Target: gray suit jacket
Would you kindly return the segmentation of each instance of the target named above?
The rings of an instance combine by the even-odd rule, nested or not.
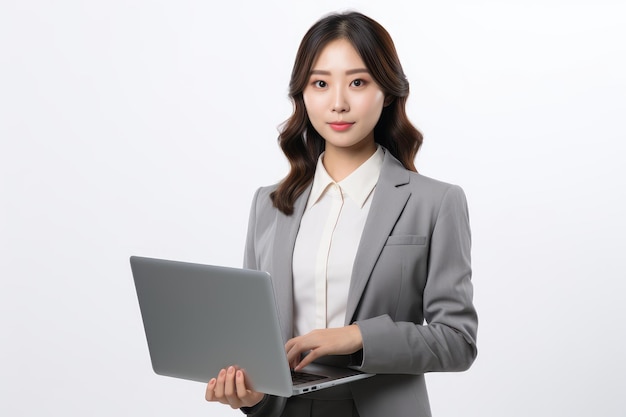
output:
[[[426,417],[431,415],[423,373],[435,371],[461,371],[469,368],[476,356],[477,316],[472,301],[470,254],[470,230],[465,195],[460,187],[437,181],[407,170],[387,150],[355,261],[350,284],[345,324],[358,323],[363,337],[362,359],[358,365],[359,370],[379,374],[374,377],[351,383],[350,388],[359,413],[363,417],[402,416],[408,415]],[[293,319],[292,255],[300,222],[311,187],[296,200],[294,215],[288,216],[275,209],[269,197],[275,186],[259,188],[254,197],[249,222],[244,267],[267,271],[272,275],[284,341],[292,337]],[[273,405],[260,408],[255,415],[266,415]],[[268,398],[265,403],[280,402],[280,398]]]

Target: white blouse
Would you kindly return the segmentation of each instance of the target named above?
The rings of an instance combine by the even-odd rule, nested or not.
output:
[[[294,286],[294,336],[303,335],[316,328],[339,327],[344,326],[347,299],[353,265],[382,165],[384,154],[383,149],[379,146],[374,154],[346,178],[337,183],[329,175],[323,165],[323,153],[318,161],[310,195],[300,225],[295,244],[292,263]]]

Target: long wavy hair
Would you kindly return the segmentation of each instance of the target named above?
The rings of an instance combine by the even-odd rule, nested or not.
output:
[[[390,35],[381,25],[372,19],[358,12],[329,15],[316,22],[303,37],[296,56],[289,86],[289,96],[293,104],[293,115],[281,126],[278,142],[290,164],[290,171],[271,195],[274,206],[287,215],[293,214],[295,200],[301,195],[313,179],[318,158],[325,149],[325,141],[312,125],[307,114],[303,97],[303,92],[308,83],[313,64],[324,47],[333,40],[342,39],[349,41],[361,57],[370,73],[385,95],[387,104],[383,109],[379,120],[374,129],[374,137],[376,142],[383,146],[409,170],[416,171],[414,159],[422,143],[422,135],[411,123],[408,119],[405,108],[409,92],[409,84],[401,66],[394,44]]]

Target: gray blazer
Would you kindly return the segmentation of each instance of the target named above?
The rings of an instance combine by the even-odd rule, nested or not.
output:
[[[403,416],[407,415],[425,417],[431,415],[423,373],[437,371],[460,371],[468,369],[476,357],[477,316],[472,300],[470,253],[470,232],[466,199],[460,187],[437,181],[407,170],[386,150],[382,168],[355,260],[350,284],[345,324],[357,323],[363,336],[362,357],[356,367],[377,376],[349,384],[360,417]],[[254,197],[249,222],[244,264],[246,268],[268,271],[272,276],[284,341],[292,337],[293,320],[292,254],[301,218],[310,192],[310,188],[297,199],[293,216],[287,216],[273,207],[269,196],[276,186],[259,188]],[[281,399],[271,397],[253,414],[259,416],[272,415]]]

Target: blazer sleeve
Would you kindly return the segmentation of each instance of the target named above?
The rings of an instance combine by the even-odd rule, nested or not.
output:
[[[255,235],[257,211],[257,205],[259,194],[261,189],[260,188],[255,192],[250,210],[244,254],[243,267],[247,269],[251,269],[258,270],[258,264],[256,259],[255,242]]]
[[[428,256],[427,278],[423,294],[423,315],[427,324],[395,321],[388,314],[357,321],[363,337],[362,363],[355,368],[372,373],[390,373],[419,374],[435,371],[460,371],[468,369],[476,357],[477,315],[472,301],[473,295],[470,254],[471,240],[467,205],[465,195],[459,186],[450,186],[442,198],[432,231]]]

